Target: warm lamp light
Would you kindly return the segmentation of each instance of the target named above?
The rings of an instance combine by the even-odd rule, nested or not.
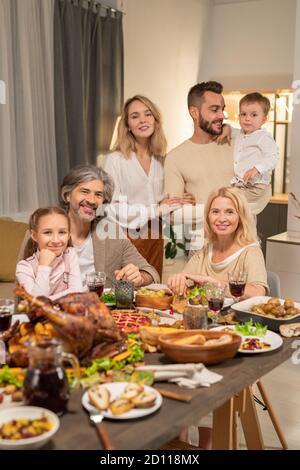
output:
[[[118,116],[116,119],[116,120],[113,133],[112,136],[110,146],[110,150],[113,150],[117,140],[118,127],[121,116]]]

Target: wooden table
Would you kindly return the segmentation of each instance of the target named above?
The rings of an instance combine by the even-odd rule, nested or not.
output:
[[[268,353],[252,355],[239,354],[234,358],[219,365],[210,367],[210,369],[223,375],[222,381],[210,387],[187,391],[193,395],[191,403],[184,403],[164,398],[162,406],[156,413],[136,420],[120,421],[105,421],[106,428],[116,449],[157,449],[165,443],[176,437],[183,428],[198,421],[202,417],[228,403],[233,396],[237,395],[256,381],[288,359],[294,351],[291,347],[294,338],[285,339],[283,345],[280,349]],[[59,431],[48,445],[47,449],[92,450],[98,450],[102,448],[96,430],[90,423],[88,416],[81,406],[80,400],[82,392],[75,392],[72,397],[69,408],[70,412],[61,418],[61,426]],[[160,354],[148,354],[145,362],[158,364],[167,363],[166,358]],[[164,383],[162,387],[181,392],[178,386]]]

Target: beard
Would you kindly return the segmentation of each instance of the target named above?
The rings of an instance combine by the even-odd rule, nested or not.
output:
[[[199,124],[199,127],[205,132],[209,134],[214,136],[219,135],[222,133],[222,128],[218,129],[220,130],[215,130],[212,126],[213,123],[219,122],[223,122],[224,121],[219,119],[212,121],[208,121],[202,118],[202,116],[201,115],[201,120]]]
[[[84,222],[92,222],[96,217],[96,208],[94,207],[88,206],[89,208],[94,210],[95,211],[91,214],[87,214],[80,211],[80,208],[85,205],[84,204],[80,204],[77,208],[73,208],[73,211],[80,220]]]

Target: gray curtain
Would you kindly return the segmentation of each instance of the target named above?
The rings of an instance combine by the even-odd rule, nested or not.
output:
[[[55,84],[55,118],[57,157],[58,178],[60,183],[66,173],[75,165],[81,163],[89,163],[96,164],[98,155],[108,152],[117,116],[120,114],[123,101],[123,46],[122,13],[104,7],[94,0],[55,0],[54,29],[54,62]]]

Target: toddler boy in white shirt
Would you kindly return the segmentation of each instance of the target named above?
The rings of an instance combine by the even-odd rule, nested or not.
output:
[[[268,98],[256,92],[245,95],[240,101],[239,106],[239,122],[242,129],[235,129],[225,124],[222,134],[217,141],[223,141],[225,136],[230,139],[231,133],[234,140],[234,178],[230,181],[231,185],[239,187],[244,193],[248,201],[252,206],[252,212],[259,214],[270,200],[271,194],[271,187],[270,183],[272,170],[274,170],[278,160],[278,147],[271,134],[265,129],[260,127],[266,122],[270,108],[270,102]]]

